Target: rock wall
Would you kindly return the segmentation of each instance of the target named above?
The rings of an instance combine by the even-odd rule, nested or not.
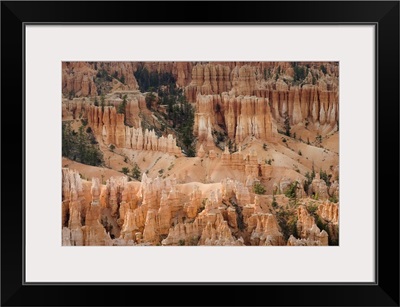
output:
[[[254,96],[240,96],[236,97],[225,95],[223,97],[223,109],[228,136],[233,139],[238,143],[242,142],[248,136],[264,140],[271,140],[275,131],[273,129],[270,108],[267,100],[263,98],[258,98]]]
[[[302,124],[306,126],[310,123],[314,124],[313,129],[321,130],[322,136],[337,129],[339,112],[338,67],[336,63],[302,63],[309,68],[308,76],[300,84],[292,83],[294,72],[291,62],[213,62],[209,63],[185,62],[77,62],[63,62],[63,94],[67,95],[73,90],[77,96],[97,96],[94,79],[97,72],[104,70],[111,75],[124,75],[126,85],[121,89],[133,91],[139,89],[133,73],[143,64],[149,71],[166,72],[172,73],[177,81],[177,85],[184,88],[187,100],[196,104],[194,135],[210,150],[214,145],[214,132],[226,133],[230,140],[239,144],[249,137],[270,141],[277,132],[277,125],[282,125],[288,115],[291,125]],[[139,124],[137,115],[141,109],[146,109],[145,99],[143,94],[128,98],[125,123],[136,128]],[[63,119],[77,119],[84,112],[85,102],[80,100],[63,102]],[[119,98],[108,99],[107,103],[117,107],[122,101],[121,94]],[[123,132],[119,131],[117,137],[121,139],[112,141],[121,143]],[[325,65],[327,73],[322,72],[319,65]],[[113,92],[121,87],[112,87]]]
[[[318,208],[317,213],[322,220],[327,223],[327,231],[329,235],[330,240],[337,245],[338,245],[339,241],[339,204],[326,201],[318,206]]]
[[[90,103],[90,102],[88,98],[74,98],[70,100],[68,99],[63,99],[62,102],[62,120],[69,120],[78,119],[84,117],[86,117],[88,105],[89,107]]]
[[[145,68],[150,72],[167,73],[171,73],[174,77],[176,81],[177,86],[184,87],[191,83],[192,75],[192,69],[196,62],[175,62],[143,62],[142,63],[134,62],[135,70],[140,66],[143,65],[143,68]]]
[[[93,69],[89,63],[85,62],[62,62],[62,93],[65,95],[69,95],[73,93],[73,96],[92,96],[92,97],[97,95],[97,88],[94,79],[97,71]]]
[[[226,94],[220,95],[198,95],[196,99],[196,111],[195,118],[194,133],[202,141],[209,139],[211,130],[218,130],[218,126],[224,128],[227,133],[229,138],[239,143],[249,136],[264,140],[271,140],[274,134],[276,134],[276,128],[273,124],[273,120],[284,123],[283,122],[288,115],[292,124],[311,122],[321,125],[330,125],[333,129],[336,125],[338,121],[338,93],[331,91],[320,91],[317,86],[305,85],[301,90],[297,87],[293,87],[289,90],[274,90],[265,92],[266,97],[246,96],[235,96]]]
[[[252,228],[250,240],[253,246],[254,245],[278,246],[285,245],[285,241],[281,232],[275,216],[269,213],[254,213],[248,220],[249,232]]]
[[[309,82],[299,85],[290,85],[280,78],[275,81],[271,80],[266,81],[261,77],[262,68],[248,65],[230,67],[212,63],[213,64],[198,64],[193,67],[192,82],[186,88],[186,96],[189,101],[196,103],[194,134],[202,141],[210,139],[210,131],[224,129],[230,139],[240,143],[248,136],[253,136],[259,139],[270,140],[276,131],[273,120],[282,124],[288,116],[291,125],[315,123],[317,129],[321,126],[329,126],[328,132],[332,131],[337,128],[339,114],[338,87],[337,78],[330,76],[321,76],[317,83],[313,84],[311,72],[304,82]],[[293,74],[293,68],[287,67],[286,72],[289,76]]]
[[[305,206],[300,205],[297,210],[297,231],[299,235],[299,240],[291,236],[288,241],[288,245],[319,245],[328,246],[328,233],[324,230],[321,231],[316,224],[314,217],[311,216],[305,207]]]
[[[228,209],[226,206],[222,206],[217,197],[212,196],[210,200],[207,200],[204,210],[200,213],[192,223],[179,223],[170,228],[167,238],[162,241],[162,245],[184,245],[231,246],[243,245],[243,238],[236,239],[232,234],[232,231],[229,225],[232,219],[225,218]]]
[[[98,179],[93,179],[91,188],[83,183],[77,171],[66,169],[62,169],[62,219],[63,228],[62,231],[62,239],[63,245],[71,246],[94,245],[112,245],[111,237],[106,232],[104,228],[100,223],[101,208],[99,204],[100,188]],[[92,199],[89,203],[85,194]]]
[[[286,242],[275,214],[271,211],[270,203],[261,196],[250,193],[249,188],[254,183],[249,175],[245,183],[226,178],[217,189],[206,191],[197,185],[193,185],[190,192],[173,177],[165,180],[158,177],[152,179],[143,174],[141,182],[128,182],[125,176],[109,178],[103,186],[97,178],[93,178],[91,182],[83,181],[77,172],[63,168],[62,211],[62,245],[221,245],[235,246],[240,245],[274,245],[328,245],[328,238],[338,241],[338,205],[327,201],[321,202],[316,212],[328,227],[328,233],[318,227],[314,218],[302,204],[296,210],[298,238],[291,236]]]
[[[146,69],[150,72],[167,73],[171,73],[176,80],[179,87],[186,87],[187,96],[191,102],[195,102],[197,94],[220,94],[234,90],[233,95],[256,95],[260,90],[271,89],[274,85],[277,76],[287,78],[293,78],[294,74],[293,66],[291,62],[242,62],[238,61],[226,62],[135,62],[123,63],[128,68],[132,67],[133,72],[137,70],[139,66]],[[329,82],[328,86],[336,81],[339,72],[337,63],[333,62],[297,62],[296,65],[300,65],[309,68],[309,77],[305,79],[304,83],[312,83],[312,75],[319,79],[327,79]],[[114,62],[110,63],[94,63],[99,70],[99,65],[103,64],[103,67],[112,74],[117,70],[125,69],[117,67],[122,63]],[[320,65],[324,65],[327,72],[325,75],[321,70]],[[123,74],[127,75],[127,68]]]
[[[338,120],[339,113],[338,106],[338,93],[337,89],[327,90],[327,86],[325,82],[321,80],[319,85],[306,84],[301,87],[297,86],[288,86],[284,81],[280,80],[276,84],[276,89],[272,90],[267,90],[261,94],[269,99],[271,106],[273,118],[278,121],[283,121],[286,115],[289,116],[291,124],[296,124],[307,121],[323,125],[327,124],[335,126]]]
[[[317,214],[323,219],[326,221],[331,223],[337,225],[339,221],[339,217],[338,213],[339,209],[339,205],[335,203],[329,202],[324,202],[318,206]]]
[[[321,125],[327,125],[336,126],[338,119],[338,100],[339,96],[338,85],[338,63],[297,63],[307,66],[309,70],[308,75],[301,84],[290,85],[294,72],[291,62],[212,62],[208,63],[194,62],[100,62],[63,62],[62,89],[64,95],[68,95],[72,91],[78,96],[97,96],[97,89],[94,80],[98,72],[103,69],[111,76],[116,75],[125,77],[125,84],[112,89],[137,90],[138,86],[134,73],[141,64],[150,71],[169,72],[174,76],[178,86],[184,88],[186,96],[189,102],[197,103],[199,95],[221,95],[225,93],[228,97],[253,96],[266,99],[270,108],[272,118],[279,122],[283,121],[287,115],[290,119],[292,125],[307,121]],[[235,133],[236,125],[227,121],[230,139]],[[328,73],[325,74],[320,70],[320,65],[324,65]],[[212,124],[219,119],[211,118]],[[242,123],[245,127],[247,123]],[[113,80],[118,83],[117,79]],[[218,112],[214,114],[218,116]]]
[[[139,88],[136,80],[134,76],[134,72],[136,71],[136,63],[134,62],[99,62],[94,64],[97,68],[98,70],[103,64],[103,68],[110,74],[108,75],[114,76],[116,73],[120,79],[122,75],[123,75],[125,79],[123,90],[136,90]]]
[[[141,182],[128,182],[126,177],[112,177],[103,185],[95,178],[90,181],[82,180],[78,173],[63,168],[62,221],[62,245],[328,245],[328,240],[338,240],[338,205],[327,200],[339,197],[338,168],[332,169],[332,179],[328,184],[317,175],[309,186],[307,194],[319,200],[319,206],[312,216],[302,204],[297,208],[297,235],[285,240],[287,233],[282,230],[276,216],[277,205],[272,206],[269,196],[256,196],[253,192],[253,183],[261,181],[268,190],[283,193],[291,187],[295,178],[298,182],[296,197],[300,204],[304,203],[304,176],[293,171],[293,176],[289,171],[281,172],[280,166],[272,166],[260,161],[254,148],[243,154],[240,145],[253,138],[272,142],[276,141],[277,129],[288,115],[291,125],[310,125],[313,130],[324,126],[334,130],[338,120],[338,108],[337,65],[326,65],[327,74],[311,69],[304,81],[295,83],[290,81],[296,73],[291,63],[245,63],[239,62],[221,63],[147,62],[145,66],[149,71],[170,72],[176,77],[178,86],[184,87],[187,97],[195,106],[194,133],[197,138],[197,155],[202,166],[209,165],[222,173],[240,174],[241,181],[226,178],[212,191],[199,182],[189,186],[177,184],[175,176],[166,180],[149,178],[144,173]],[[86,118],[98,141],[107,146],[112,144],[119,148],[162,152],[181,157],[182,153],[173,135],[158,136],[154,130],[142,129],[139,114],[150,117],[152,113],[146,106],[145,98],[139,91],[119,89],[105,96],[106,106],[95,106],[91,95],[93,76],[99,69],[100,63],[63,64],[63,94],[78,90],[78,98],[62,100],[63,120]],[[111,74],[122,74],[128,78],[126,88],[138,89],[133,74],[139,63],[105,63],[102,68]],[[240,149],[232,154],[226,145],[224,152],[220,152],[215,143],[222,135],[226,143],[228,138]],[[116,112],[126,99],[125,116]],[[203,164],[202,158],[208,154],[209,159]]]
[[[176,144],[176,139],[170,134],[166,137],[163,136],[159,137],[155,134],[154,130],[145,129],[144,134],[141,127],[137,128],[137,129],[126,126],[125,129],[125,144],[121,147],[127,148],[131,148],[137,150],[142,150],[157,151],[171,154],[179,156],[182,156],[181,150]]]
[[[236,222],[237,218],[235,209],[222,203],[223,199],[221,190],[212,191],[204,204],[204,196],[198,186],[194,186],[192,192],[187,196],[180,192],[175,178],[163,180],[159,178],[150,179],[144,173],[140,184],[128,182],[126,177],[112,177],[102,186],[97,178],[93,178],[91,182],[83,182],[77,172],[69,169],[63,169],[63,225],[62,229],[63,245],[154,245],[162,243],[164,245],[243,245],[243,239],[234,237],[232,231],[238,231]],[[224,192],[226,197],[231,194],[242,202],[249,202],[249,199],[241,197],[244,187],[237,182],[225,182]],[[231,186],[232,192],[227,191]],[[161,242],[162,237],[166,238]]]
[[[316,198],[318,199],[325,200],[329,198],[328,189],[328,188],[325,181],[321,179],[320,178],[320,174],[316,172],[316,176],[312,181],[309,187],[308,191],[308,195],[312,195]]]
[[[117,88],[127,90],[134,90],[138,89],[138,85],[134,76],[134,72],[137,66],[132,62],[62,62],[62,93],[68,97],[72,92],[74,97],[93,97],[99,95],[97,86],[95,82],[96,77],[99,71],[104,70],[107,72],[112,81],[108,81],[110,87],[115,89]],[[123,75],[125,80],[123,84],[118,80],[113,78],[116,75],[120,80]]]
[[[232,85],[231,78],[231,70],[229,66],[218,64],[211,63],[207,64],[201,64],[199,63],[193,67],[191,74],[191,82],[185,89],[185,94],[189,102],[195,102],[198,94],[206,95],[215,94],[219,94],[231,90]]]
[[[125,125],[124,120],[124,114],[119,114],[114,106],[107,106],[103,108],[91,105],[90,104],[87,115],[88,119],[88,124],[93,130],[97,139],[102,141],[106,145],[113,144],[119,148],[131,148],[137,150],[144,150],[157,151],[182,156],[181,150],[176,144],[176,139],[170,134],[166,137],[163,136],[159,137],[155,134],[154,130],[143,130],[139,121],[137,128]],[[138,107],[137,101],[132,101],[126,107],[132,110]]]
[[[198,136],[200,142],[206,141],[208,147],[212,141],[212,131],[216,130],[218,126],[225,129],[229,138],[237,143],[241,143],[246,137],[253,137],[264,140],[271,140],[276,131],[273,127],[270,109],[267,99],[253,96],[235,96],[225,94],[221,95],[198,95],[196,101],[196,108],[194,128],[194,135]]]
[[[321,218],[327,231],[320,229],[316,224],[314,217],[310,215],[305,206],[302,205],[298,207],[297,212],[298,221],[297,222],[297,231],[299,235],[299,238],[295,238],[292,234],[288,240],[287,245],[294,246],[313,246],[318,245],[327,246],[330,240],[336,244],[337,246],[339,237],[338,216],[338,204],[333,203],[328,201],[324,201],[318,205],[317,212],[316,210],[317,217]]]
[[[127,95],[125,111],[125,123],[132,127],[139,128],[140,120],[139,114],[143,111],[140,110],[146,109],[145,97],[136,91],[117,91],[105,96],[105,107],[113,106],[117,109],[123,101],[122,96]],[[74,99],[63,98],[62,103],[62,120],[70,120],[82,118],[86,118],[89,116],[103,116],[99,114],[88,114],[94,104],[94,98],[82,97],[80,98],[72,98]],[[96,98],[99,104],[100,98]],[[91,121],[94,121],[93,117]]]
[[[321,75],[317,83],[313,84],[311,72],[309,72],[309,77],[305,79],[304,84],[291,86],[282,79],[272,80],[265,81],[262,72],[268,69],[276,72],[277,63],[261,63],[259,62],[251,65],[245,64],[246,65],[237,64],[223,65],[216,63],[198,64],[193,67],[191,83],[186,87],[185,91],[188,101],[199,103],[198,95],[221,95],[224,93],[229,93],[228,97],[249,96],[255,96],[259,98],[266,98],[271,108],[273,118],[278,121],[283,121],[287,115],[290,118],[291,124],[297,124],[306,120],[323,125],[327,124],[335,126],[338,120],[338,95],[337,66],[333,65],[328,65],[330,72],[333,76],[328,75],[324,76],[320,71],[317,76]],[[284,76],[293,77],[293,69],[289,63],[278,64],[284,68]],[[232,138],[233,130],[228,128],[229,137]],[[198,113],[205,113],[200,107]],[[212,125],[216,121],[211,118]]]

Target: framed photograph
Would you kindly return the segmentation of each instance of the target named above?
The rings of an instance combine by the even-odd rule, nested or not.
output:
[[[10,306],[236,305],[319,306],[399,306],[399,201],[398,197],[399,137],[399,1],[313,2],[147,2],[7,2],[1,2],[2,50],[2,100],[1,305]],[[153,291],[155,295],[143,296],[143,290]]]

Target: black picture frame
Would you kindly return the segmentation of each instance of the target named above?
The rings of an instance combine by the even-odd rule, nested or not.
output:
[[[119,306],[132,305],[155,306],[207,306],[211,305],[238,306],[399,306],[399,102],[399,1],[360,1],[336,2],[332,1],[230,2],[120,2],[92,1],[20,2],[2,1],[1,6],[1,206],[1,306]],[[242,24],[374,24],[376,31],[376,122],[375,136],[376,150],[376,223],[377,227],[376,272],[376,282],[365,284],[340,283],[302,284],[225,283],[117,284],[25,284],[23,275],[24,259],[23,254],[24,248],[23,233],[24,217],[23,213],[25,185],[29,184],[24,177],[25,166],[24,97],[24,26],[29,23],[53,24],[86,23],[147,23],[202,24],[206,23],[231,25]],[[150,290],[151,296],[143,295]]]

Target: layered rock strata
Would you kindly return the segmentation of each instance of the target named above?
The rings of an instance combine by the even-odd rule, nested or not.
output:
[[[145,150],[162,152],[180,156],[182,155],[181,150],[176,144],[176,139],[170,134],[166,137],[162,136],[158,137],[154,130],[142,129],[140,122],[140,120],[137,128],[125,125],[124,120],[124,114],[119,114],[115,107],[108,106],[103,108],[91,105],[88,110],[88,124],[93,130],[98,140],[101,140],[106,146],[112,144],[119,148],[129,148],[137,150]]]
[[[248,136],[270,141],[274,133],[270,109],[267,98],[258,98],[254,96],[234,96],[225,94],[223,95],[198,95],[196,101],[196,108],[194,128],[194,134],[198,137],[201,142],[206,141],[208,147],[212,141],[212,132],[217,126],[222,127],[226,130],[228,137],[240,144]]]

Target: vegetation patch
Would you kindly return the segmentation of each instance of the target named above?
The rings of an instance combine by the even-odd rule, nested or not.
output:
[[[85,131],[83,125],[79,127],[78,132],[74,131],[71,127],[71,123],[62,123],[62,156],[66,157],[74,161],[89,165],[96,166],[102,165],[104,161],[102,152],[100,150],[97,142],[92,131],[87,129]]]
[[[132,172],[132,177],[135,179],[140,181],[141,179],[141,173],[142,173],[137,163],[135,163],[132,169],[131,174]]]
[[[157,118],[162,117],[165,122],[162,126],[161,132],[167,129],[174,131],[177,138],[177,145],[181,147],[185,154],[189,157],[193,157],[196,155],[195,146],[195,139],[193,135],[194,116],[195,110],[191,103],[187,101],[182,89],[177,87],[175,78],[169,73],[149,72],[145,66],[140,66],[135,73],[141,92],[147,92],[145,99],[147,108],[155,112]],[[157,110],[157,105],[162,105],[167,106],[161,115]]]
[[[255,182],[253,185],[253,191],[255,194],[259,194],[260,195],[265,194],[266,190],[264,186],[260,183],[259,182]]]

